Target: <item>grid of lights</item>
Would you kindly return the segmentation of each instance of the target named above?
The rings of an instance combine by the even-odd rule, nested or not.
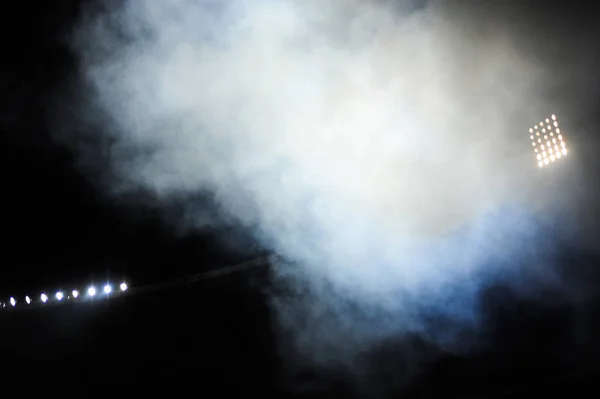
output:
[[[568,153],[565,141],[556,117],[553,113],[550,118],[547,118],[529,129],[530,138],[538,166],[541,168],[548,166],[552,163],[565,157]]]
[[[37,298],[28,296],[23,297],[23,301],[24,305],[41,304],[45,304],[51,302],[57,303],[67,301],[81,300],[86,298],[91,299],[101,295],[107,298],[115,292],[112,285],[109,282],[102,287],[101,294],[94,285],[90,286],[86,291],[86,295],[81,295],[79,291],[75,289],[68,293],[59,290],[50,296],[45,293],[41,293]],[[11,296],[7,302],[0,302],[2,304],[2,308],[11,307],[16,307],[22,302]],[[124,282],[119,284],[117,293],[123,293],[129,289],[128,285]]]

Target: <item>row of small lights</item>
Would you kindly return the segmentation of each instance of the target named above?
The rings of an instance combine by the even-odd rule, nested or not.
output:
[[[87,296],[91,298],[95,297],[97,294],[97,290],[94,286],[90,286],[87,291]],[[103,288],[104,294],[108,295],[112,293],[113,289],[110,284],[106,284]],[[66,295],[61,291],[55,292],[55,299],[58,301],[62,301]],[[67,296],[67,299],[71,299],[71,295],[76,300],[80,295],[79,291],[73,290],[70,296]],[[42,303],[46,303],[50,298],[44,293],[40,294],[40,299]],[[121,293],[127,291],[128,287],[126,283],[122,282],[119,287]],[[9,304],[13,307],[17,306],[17,302],[14,297],[10,297]],[[28,296],[26,296],[25,299],[26,304],[30,304],[34,301]],[[6,307],[6,303],[2,303],[2,308]]]

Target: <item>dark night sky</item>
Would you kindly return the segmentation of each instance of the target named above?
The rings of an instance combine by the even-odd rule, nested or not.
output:
[[[292,377],[284,375],[282,346],[278,348],[268,303],[269,270],[259,270],[182,288],[135,295],[104,303],[72,305],[18,312],[5,312],[0,315],[0,354],[3,369],[25,380],[40,378],[63,386],[62,393],[69,394],[69,386],[128,386],[151,390],[155,384],[211,398],[242,391],[246,394],[279,397],[348,397],[374,391],[374,397],[385,397],[392,392],[402,392],[411,397],[521,397],[551,393],[575,396],[574,389],[596,394],[600,351],[592,338],[600,333],[599,305],[594,298],[579,307],[564,304],[545,306],[512,297],[510,291],[498,286],[485,294],[494,346],[470,358],[449,355],[416,339],[382,344],[373,358],[372,375],[353,377],[333,375],[317,370],[305,370]],[[204,231],[178,231],[162,222],[165,212],[148,201],[113,202],[97,184],[75,167],[75,156],[53,138],[57,108],[55,99],[63,96],[76,69],[76,58],[63,41],[80,14],[78,1],[15,2],[3,10],[0,37],[3,61],[0,70],[0,179],[2,183],[3,236],[0,289],[3,300],[13,293],[48,291],[95,281],[127,279],[136,287],[230,265],[252,257],[261,251],[243,233],[233,228]],[[573,2],[504,2],[502,7],[490,5],[486,18],[514,18],[514,31],[532,31],[535,43],[546,43],[539,56],[564,63],[560,73],[580,83],[584,74],[597,73],[600,60],[594,37],[595,12]],[[403,368],[396,353],[405,353],[407,346],[435,355],[407,390],[394,382]],[[564,267],[581,270],[576,280],[599,281],[595,260],[571,248],[564,261]],[[568,61],[560,61],[561,48],[574,52],[596,51],[596,55]],[[224,242],[224,237],[248,244],[246,253],[235,253]],[[209,198],[198,198],[209,212],[215,212]],[[170,215],[184,212],[173,202]],[[543,38],[539,26],[552,26]],[[578,101],[573,94],[566,92],[566,100]],[[5,387],[13,381],[3,375]]]

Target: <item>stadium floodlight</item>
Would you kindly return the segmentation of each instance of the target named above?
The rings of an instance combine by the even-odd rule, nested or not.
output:
[[[31,298],[28,296],[26,296],[25,299],[26,303],[29,304],[31,303]]]
[[[47,295],[43,293],[42,293],[40,297],[41,301],[44,303],[46,303],[48,299]]]
[[[96,295],[96,291],[95,286],[94,288],[93,286],[88,289],[88,294],[91,298],[92,297]]]
[[[108,284],[104,286],[104,291],[106,294],[110,294],[112,291],[112,287]]]
[[[63,293],[59,291],[59,292],[56,293],[55,296],[57,300],[61,301],[63,298],[64,297]]]
[[[127,284],[123,282],[123,283],[120,284],[120,290],[123,292],[127,290],[128,288]]]
[[[16,299],[15,301],[14,297],[10,297],[10,303],[14,308],[16,305]]]
[[[552,114],[549,118],[546,118],[528,130],[536,162],[539,168],[543,168],[564,158],[568,152],[564,138],[560,129],[556,115]],[[542,133],[540,136],[540,128]]]
[[[72,295],[74,298],[78,298],[79,294],[80,293],[76,290],[74,290],[72,291]]]

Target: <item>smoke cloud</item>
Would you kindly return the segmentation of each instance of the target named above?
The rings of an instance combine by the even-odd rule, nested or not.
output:
[[[540,95],[540,87],[552,79],[550,72],[517,41],[517,35],[473,8],[450,7],[450,2],[322,1],[166,1],[114,3],[103,9],[88,9],[73,38],[81,63],[81,85],[86,91],[77,111],[101,125],[101,139],[111,143],[101,155],[111,163],[106,188],[116,194],[141,186],[163,201],[181,194],[208,193],[218,204],[221,213],[252,233],[260,243],[290,261],[277,268],[278,278],[290,285],[297,295],[273,297],[282,331],[290,332],[291,343],[300,356],[323,365],[338,365],[390,337],[414,332],[453,350],[469,349],[461,333],[478,328],[483,321],[477,296],[489,282],[506,281],[528,296],[544,288],[560,289],[559,273],[551,266],[556,252],[544,235],[553,229],[546,215],[568,213],[564,206],[573,199],[560,188],[568,183],[557,167],[552,180],[538,170],[528,143],[527,128],[554,111],[559,116],[562,105]],[[81,138],[75,140],[84,168],[98,167],[98,136],[91,150]],[[197,216],[196,228],[210,227],[215,220]],[[430,319],[446,320],[443,328],[433,328]]]

